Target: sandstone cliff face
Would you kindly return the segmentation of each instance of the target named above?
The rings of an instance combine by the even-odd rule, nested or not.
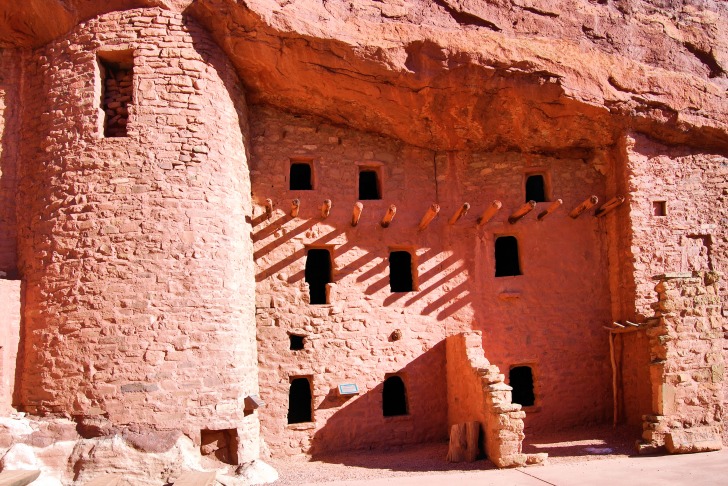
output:
[[[266,102],[297,111],[317,114],[359,129],[382,132],[412,144],[444,149],[475,147],[487,149],[514,147],[524,151],[586,150],[613,144],[622,130],[630,127],[667,143],[723,147],[728,143],[725,91],[728,86],[728,7],[720,1],[514,0],[398,0],[347,2],[343,1],[119,0],[109,2],[73,0],[29,1],[0,6],[0,38],[6,46],[40,45],[70,28],[77,22],[106,11],[152,5],[186,12],[206,24],[229,55],[250,92],[252,102]]]

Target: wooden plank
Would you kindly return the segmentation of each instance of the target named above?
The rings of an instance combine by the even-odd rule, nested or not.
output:
[[[32,482],[40,476],[40,470],[11,470],[0,472],[0,486],[24,486]]]
[[[215,483],[216,472],[200,472],[197,471],[193,472],[185,472],[174,482],[174,486],[211,486]]]
[[[122,477],[120,474],[105,474],[96,477],[84,485],[86,486],[115,486],[121,481]]]

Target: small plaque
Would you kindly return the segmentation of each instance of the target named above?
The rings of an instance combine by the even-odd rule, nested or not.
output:
[[[359,390],[357,385],[353,383],[349,383],[351,384],[342,384],[338,385],[338,390],[340,395],[355,395],[359,394]]]

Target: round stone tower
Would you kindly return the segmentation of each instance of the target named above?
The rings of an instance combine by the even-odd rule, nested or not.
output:
[[[182,15],[153,8],[109,13],[80,25],[68,34],[33,52],[26,75],[18,212],[20,264],[24,285],[22,350],[16,404],[30,414],[59,414],[83,420],[101,420],[115,428],[129,426],[154,431],[180,430],[193,438],[223,432],[230,438],[232,461],[243,462],[258,456],[258,414],[246,408],[247,397],[258,393],[251,227],[246,220],[251,204],[245,141],[247,126],[244,95],[228,59],[204,29]]]

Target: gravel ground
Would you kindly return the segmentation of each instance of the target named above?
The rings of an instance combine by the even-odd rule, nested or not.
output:
[[[305,457],[270,459],[266,461],[278,470],[280,477],[275,485],[299,485],[303,483],[324,483],[329,481],[354,480],[394,477],[408,477],[432,472],[443,473],[496,469],[486,458],[472,463],[449,463],[445,461],[448,446],[446,442],[399,447],[387,450],[360,451],[332,454],[311,460]],[[638,433],[633,429],[605,427],[578,429],[556,433],[542,434],[528,433],[523,448],[525,453],[547,452],[551,464],[596,460],[619,457],[626,457],[634,453],[634,443]]]

